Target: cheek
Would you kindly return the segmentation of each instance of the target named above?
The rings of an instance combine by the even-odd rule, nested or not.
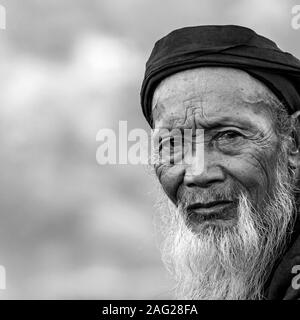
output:
[[[165,192],[170,199],[171,199],[175,205],[177,201],[176,197],[177,193],[177,191],[183,180],[185,172],[185,168],[183,166],[179,165],[175,165],[173,166],[162,166],[156,169],[156,173],[161,184]]]
[[[271,155],[266,153],[253,153],[242,155],[238,157],[232,157],[226,161],[224,167],[228,173],[233,179],[237,180],[246,188],[249,193],[251,197],[255,202],[259,204],[263,200],[265,195],[271,187],[272,182],[272,177],[274,173],[276,155],[275,153]]]

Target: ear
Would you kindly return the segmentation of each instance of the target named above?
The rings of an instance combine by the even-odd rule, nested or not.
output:
[[[300,111],[297,111],[291,115],[292,124],[293,130],[291,133],[289,146],[289,162],[292,168],[295,172],[296,173],[296,177],[299,177],[300,169]]]

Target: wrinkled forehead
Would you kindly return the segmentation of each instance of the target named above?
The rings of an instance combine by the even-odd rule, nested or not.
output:
[[[264,107],[274,103],[279,103],[279,101],[272,91],[262,83],[244,71],[238,69],[218,67],[202,67],[177,73],[165,79],[159,84],[154,93],[152,103],[153,117],[154,121],[164,118],[181,117],[186,117],[187,110],[191,109],[208,117],[206,118],[225,115],[230,116],[239,113],[240,117],[245,116],[249,117],[249,113],[264,113],[269,115],[269,108]]]

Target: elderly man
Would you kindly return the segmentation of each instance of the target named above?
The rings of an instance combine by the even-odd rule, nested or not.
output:
[[[275,43],[247,28],[232,25],[189,27],[173,31],[156,43],[147,64],[141,92],[141,101],[144,115],[153,129],[168,129],[169,135],[159,138],[160,146],[171,140],[173,161],[165,161],[160,157],[155,166],[157,177],[168,199],[169,209],[162,214],[163,248],[163,261],[175,277],[177,297],[189,299],[296,299],[300,297],[300,242],[297,203],[297,190],[300,158],[299,153],[300,61],[291,55],[280,50]],[[199,154],[193,152],[189,154],[189,161],[176,161],[176,145],[172,145],[174,128],[176,132],[186,129],[192,130],[192,148],[197,147],[197,129],[203,130],[202,148],[204,161],[203,166],[197,165]],[[180,159],[186,157],[182,147]],[[183,138],[183,145],[188,142]]]

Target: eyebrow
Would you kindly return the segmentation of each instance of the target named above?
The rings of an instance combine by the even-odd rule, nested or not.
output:
[[[225,127],[232,126],[242,129],[254,129],[256,130],[260,128],[257,126],[252,122],[248,120],[244,119],[235,119],[231,117],[225,117],[221,119],[212,120],[208,120],[207,123],[207,124],[202,125],[204,129],[216,129],[221,127]]]
[[[195,129],[199,128],[209,130],[232,126],[238,128],[242,130],[252,130],[256,131],[260,129],[259,127],[252,122],[248,120],[244,119],[235,119],[231,117],[224,117],[219,119],[211,120],[206,120],[204,124],[197,125],[197,122],[195,125]],[[177,121],[181,119],[181,118],[174,117],[174,118],[168,121],[165,126],[159,128],[163,129],[162,128],[170,130],[178,129],[182,131],[182,133],[184,129],[192,129],[193,126],[192,126],[190,122],[189,125],[185,124],[176,124]]]

